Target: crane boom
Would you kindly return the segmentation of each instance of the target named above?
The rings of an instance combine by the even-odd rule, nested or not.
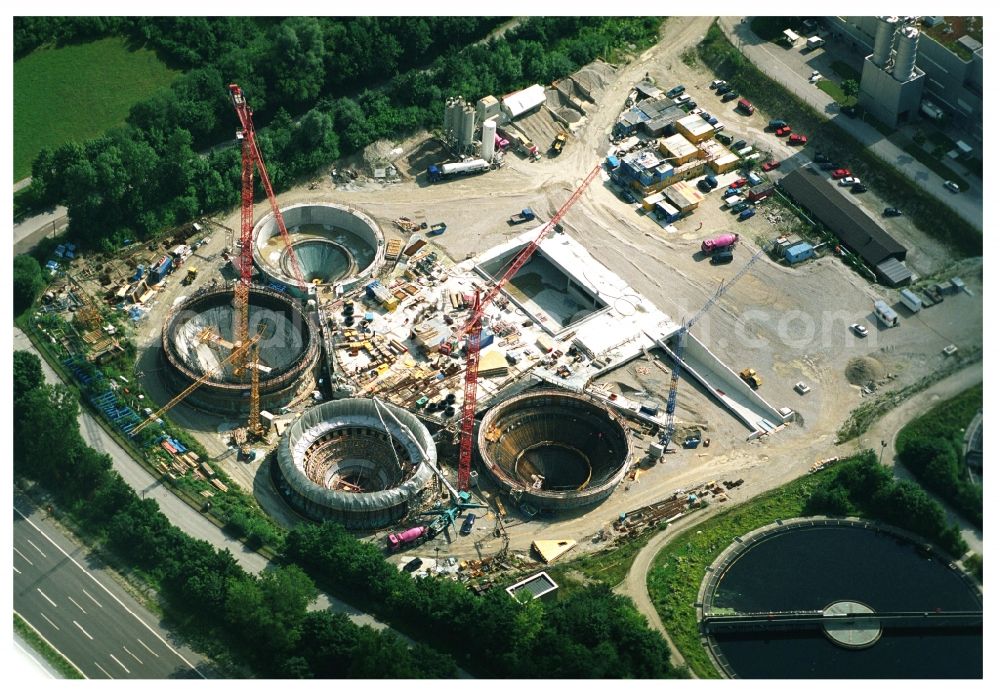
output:
[[[770,248],[772,244],[766,244],[751,257],[741,270],[728,281],[720,285],[716,291],[696,313],[692,318],[685,322],[678,333],[674,353],[675,357],[671,372],[671,378],[666,410],[668,418],[664,433],[660,439],[661,444],[669,446],[676,427],[675,413],[678,384],[685,346],[686,335],[691,327],[741,278],[745,275],[762,255]]]
[[[588,174],[580,185],[537,235],[517,256],[505,273],[481,299],[477,291],[470,319],[458,334],[458,338],[466,337],[466,364],[458,466],[458,488],[462,491],[468,491],[473,447],[472,438],[477,402],[478,373],[481,323],[484,312],[507,283],[531,258],[546,235],[579,199],[601,169],[601,164],[597,164]]]
[[[133,437],[157,420],[166,412],[185,399],[187,396],[221,371],[226,364],[234,364],[245,357],[247,352],[259,342],[259,336],[255,336],[243,345],[238,346],[214,368],[207,371],[195,381],[135,428],[130,433]]]
[[[279,229],[289,254],[289,261],[296,281],[302,290],[306,291],[307,285],[294,253],[284,220],[279,207],[261,154],[256,139],[251,110],[248,105],[241,89],[236,83],[229,86],[234,106],[241,123],[242,129],[241,137],[243,141],[243,188],[241,225],[241,240],[243,244],[243,253],[248,256],[252,251],[253,204],[252,167],[256,165]],[[249,285],[249,276],[245,281]]]

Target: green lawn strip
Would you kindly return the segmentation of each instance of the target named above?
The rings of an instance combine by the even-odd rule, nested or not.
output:
[[[131,106],[170,84],[180,73],[168,68],[148,49],[128,50],[124,38],[108,38],[88,43],[36,50],[14,64],[14,181],[30,175],[32,162],[42,148],[99,136],[110,128],[124,123]]]
[[[839,84],[829,80],[819,80],[816,84],[817,88],[831,96],[838,104],[847,106],[856,103],[856,98],[847,96],[842,90]]]
[[[842,61],[835,61],[831,64],[831,68],[843,79],[851,79],[861,82],[861,72],[846,63]]]
[[[929,195],[914,182],[829,120],[820,116],[811,106],[765,75],[730,42],[716,23],[712,25],[698,48],[700,58],[717,77],[728,80],[736,90],[752,101],[760,110],[793,123],[797,132],[805,132],[818,150],[833,154],[859,175],[873,191],[904,211],[917,227],[934,238],[951,245],[962,255],[982,256],[982,233],[943,203]]]
[[[837,466],[805,476],[722,512],[687,530],[662,549],[655,558],[647,582],[650,597],[668,633],[694,674],[701,678],[719,678],[718,674],[702,643],[694,606],[706,569],[736,537],[780,519],[802,516],[806,501],[817,486],[835,475]]]
[[[15,632],[52,666],[64,679],[85,679],[84,675],[56,650],[31,626],[18,615],[13,614]]]
[[[625,578],[637,554],[649,541],[653,535],[666,528],[666,523],[660,523],[636,536],[623,539],[620,545],[574,559],[559,566],[548,573],[556,572],[562,574],[575,571],[593,580],[603,582],[613,587],[621,583]]]

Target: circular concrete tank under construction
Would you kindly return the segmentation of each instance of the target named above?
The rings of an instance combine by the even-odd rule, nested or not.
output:
[[[378,225],[371,217],[352,207],[331,203],[308,203],[289,206],[281,210],[292,245],[290,252],[282,237],[273,213],[266,215],[255,225],[253,255],[254,261],[269,283],[277,283],[297,292],[298,286],[290,253],[294,256],[306,282],[321,288],[341,285],[346,292],[372,276],[381,265],[384,255],[384,237]]]
[[[626,427],[619,417],[600,403],[588,397],[565,391],[548,389],[528,392],[503,402],[487,412],[481,423],[478,436],[478,447],[484,468],[503,490],[544,512],[571,509],[600,502],[607,498],[626,474],[631,460],[631,443]]]
[[[370,399],[347,398],[324,403],[308,410],[284,432],[278,447],[272,477],[278,490],[292,507],[305,516],[318,521],[333,520],[351,529],[373,529],[385,527],[401,519],[419,501],[422,491],[433,475],[431,466],[436,464],[436,448],[427,429],[415,416],[403,409]]]
[[[280,293],[254,286],[250,291],[249,335],[259,335],[260,393],[261,409],[276,410],[290,401],[301,387],[316,377],[320,354],[318,329],[299,307],[296,301]],[[234,334],[233,287],[224,287],[200,292],[174,307],[165,320],[161,338],[162,355],[166,364],[163,372],[169,385],[176,391],[183,390],[209,370],[216,370],[230,353]],[[247,413],[249,404],[250,373],[235,374],[231,365],[225,365],[206,382],[187,397],[186,403],[214,413],[241,415]]]

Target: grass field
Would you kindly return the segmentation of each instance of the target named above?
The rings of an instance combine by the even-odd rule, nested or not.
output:
[[[37,50],[14,64],[14,181],[30,176],[31,162],[42,148],[98,136],[109,128],[123,123],[131,106],[172,82],[181,73],[169,69],[148,49],[129,51],[122,38],[109,38],[85,44]]]

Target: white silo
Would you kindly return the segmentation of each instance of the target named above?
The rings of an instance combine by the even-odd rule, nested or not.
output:
[[[877,22],[872,59],[873,63],[880,68],[885,68],[891,55],[892,45],[898,18],[894,16],[882,16],[877,18]]]
[[[460,114],[460,123],[458,135],[458,139],[460,147],[467,147],[473,143],[475,128],[475,108],[462,102]]]
[[[895,65],[892,76],[899,82],[905,82],[911,79],[916,63],[917,49],[920,33],[916,27],[908,26],[898,32]]]
[[[483,123],[482,131],[481,158],[488,162],[492,162],[495,150],[495,139],[497,126],[496,121],[491,119]]]

